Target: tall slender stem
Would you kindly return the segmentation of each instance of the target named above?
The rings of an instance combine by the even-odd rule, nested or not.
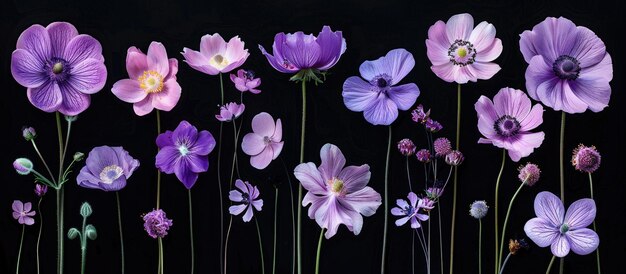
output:
[[[430,211],[428,211],[428,217],[429,215],[428,224],[427,240],[428,244],[427,249],[428,247],[427,258],[427,273],[430,274],[431,272],[431,217]]]
[[[255,216],[255,222],[257,230],[257,234],[259,243],[259,247],[261,262],[262,273],[264,274],[265,272],[265,267],[262,241],[260,229],[258,221],[258,220]]]
[[[56,198],[57,206],[57,253],[57,274],[63,274],[63,247],[64,243],[63,212],[63,205],[64,203],[63,198],[62,179],[61,177],[63,173],[63,152],[64,148],[62,132],[60,114],[58,111],[55,115],[57,128],[59,148],[59,173],[57,181],[57,200]]]
[[[22,230],[21,235],[20,244],[18,252],[16,267],[16,274],[20,273],[19,272],[20,263],[22,248],[23,244],[23,240],[25,231],[25,224],[22,224]]]
[[[292,225],[292,274],[296,273],[295,272],[296,249],[296,226],[294,210],[293,188],[292,187],[291,177],[286,165],[283,159],[281,157],[281,162],[283,166],[288,181],[290,192],[290,205],[291,209]]]
[[[495,256],[495,267],[494,272],[497,274],[499,267],[499,259],[498,255],[499,241],[498,235],[499,227],[498,217],[499,213],[498,214],[499,202],[499,186],[502,173],[505,165],[506,159],[506,149],[502,149],[502,161],[500,170],[496,181],[495,192],[494,214],[495,222],[494,221],[495,227],[495,246],[494,250]]]
[[[590,190],[590,197],[593,201],[594,198],[593,183],[592,177],[592,174],[589,172],[588,174]],[[601,272],[600,255],[599,249],[599,245],[596,251],[597,271],[598,274],[602,273]],[[596,233],[598,233],[598,232],[595,219],[594,218],[593,224],[593,228]]]
[[[504,261],[502,264],[501,268],[500,269],[499,274],[503,274],[504,268],[505,268],[507,263],[508,263],[509,258],[511,257],[511,253],[509,252]]]
[[[500,245],[498,261],[498,269],[501,269],[502,267],[500,263],[502,260],[503,253],[505,240],[506,231],[509,218],[511,209],[514,202],[517,196],[523,187],[526,183],[527,177],[520,185],[512,197],[509,203],[505,217],[504,224],[503,222],[502,232],[500,240]]]
[[[87,217],[83,216],[82,226],[82,230],[81,230],[83,234],[80,238],[81,242],[81,274],[85,274],[86,260],[87,244],[86,225],[86,221]]]
[[[156,204],[156,208],[159,209],[160,207],[160,199],[161,179],[161,173],[157,168],[157,191]],[[157,128],[157,137],[161,132],[161,125],[160,112],[157,108],[156,112]]]
[[[549,274],[553,264],[556,257],[553,255],[551,259],[549,264],[545,273],[548,274]]]
[[[482,219],[478,219],[479,223],[479,227],[478,244],[478,274],[482,274]]]
[[[124,245],[122,224],[121,211],[121,204],[119,195],[119,191],[116,191],[117,210],[118,220],[118,225],[120,241],[120,245],[121,263],[121,273],[124,274],[125,272],[125,264]]]
[[[229,181],[232,188],[232,182],[234,179],[234,175],[237,158],[238,138],[239,135],[238,132],[235,120],[232,121],[233,126],[234,142],[234,147],[233,158],[231,168],[230,180]]]
[[[159,268],[159,274],[163,274],[164,272],[164,252],[163,248],[162,239],[160,236],[158,239],[159,257],[159,264],[158,270]]]
[[[381,271],[380,269],[381,274],[385,273],[386,250],[386,246],[388,223],[388,187],[389,167],[390,155],[392,135],[392,130],[391,126],[388,126],[388,143],[386,157],[385,169],[384,188],[384,196],[383,200],[384,206],[384,218],[383,241],[382,245],[381,266]]]
[[[62,158],[64,160],[66,156],[67,149],[69,144],[70,135],[72,122],[69,119],[67,122],[67,129],[66,134],[65,145],[63,149]]]
[[[228,249],[228,245],[230,233],[232,225],[232,214],[229,219],[229,222],[225,240],[224,251],[223,269],[224,273],[225,274],[227,273],[227,265]]]
[[[190,243],[191,263],[191,272],[189,273],[193,274],[194,273],[195,265],[195,261],[194,242],[193,225],[192,200],[191,189],[188,189],[188,193],[189,213],[189,221],[190,239]]]
[[[40,262],[39,249],[41,237],[43,226],[43,218],[41,208],[41,204],[43,197],[41,197],[38,202],[37,209],[38,215],[39,213],[39,221],[40,219],[39,225],[39,229],[36,247],[36,260],[37,274],[41,273],[40,272]]]
[[[444,265],[443,250],[442,233],[441,216],[441,212],[440,207],[441,209],[441,203],[438,203],[437,207],[438,219],[438,224],[439,240],[440,260],[440,273],[443,274],[444,270]]]
[[[224,214],[223,195],[221,177],[221,158],[222,144],[223,126],[223,122],[220,122],[218,145],[217,175],[218,192],[220,203],[220,271],[225,271],[221,273],[224,274],[226,270],[225,262],[226,260],[225,256],[224,235]],[[222,73],[219,73],[220,85],[220,104],[224,106],[224,95],[223,84]]]
[[[564,173],[564,144],[565,126],[565,122],[566,114],[563,110],[561,113],[560,140],[559,145],[560,151],[559,155],[560,177],[560,193],[561,201],[565,204],[565,196]],[[562,274],[564,265],[564,257],[561,257],[559,263],[559,273]]]
[[[409,158],[410,157],[406,156],[406,168],[408,184],[410,192],[414,192],[412,190],[411,182],[411,179],[409,165]]]
[[[35,140],[34,138],[30,140],[32,144],[34,149],[45,167],[47,171],[50,176],[50,178],[55,185],[57,184],[56,181],[55,177],[52,172],[47,163],[40,152],[35,142]]]
[[[453,203],[451,223],[450,250],[450,256],[449,273],[453,274],[454,249],[455,235],[456,208],[457,196],[457,174],[458,168],[456,165],[454,168],[453,191]],[[459,150],[460,138],[460,132],[461,110],[461,84],[457,84],[457,112],[456,135],[456,149]]]
[[[318,274],[319,272],[319,265],[321,250],[322,243],[323,239],[324,231],[326,229],[322,228],[320,234],[318,242],[317,250],[316,255],[315,274]]]
[[[274,210],[274,217],[273,238],[273,244],[272,269],[272,273],[275,274],[276,268],[276,252],[277,232],[277,217],[278,197],[278,187],[275,187],[275,191]]]
[[[306,119],[306,81],[302,80],[301,89],[302,87],[302,110],[301,125],[300,148],[300,153],[299,162],[302,163],[304,162],[304,147],[305,141]],[[298,205],[297,208],[297,266],[298,274],[302,274],[301,257],[301,227],[302,207]],[[298,189],[298,202],[302,200],[302,185],[299,184]]]

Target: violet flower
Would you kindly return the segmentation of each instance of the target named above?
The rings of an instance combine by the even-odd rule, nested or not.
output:
[[[395,216],[401,216],[401,218],[395,221],[396,226],[401,226],[410,221],[411,228],[416,229],[421,227],[420,221],[427,221],[430,217],[426,214],[420,213],[420,209],[425,210],[429,210],[433,208],[432,204],[429,205],[425,203],[425,200],[421,199],[414,193],[410,192],[407,197],[409,202],[403,199],[397,199],[396,204],[398,206],[391,209],[391,214]]]
[[[277,119],[275,124],[273,117],[269,114],[265,112],[261,112],[252,118],[252,128],[253,132],[246,134],[243,138],[241,145],[242,150],[247,154],[251,156],[250,163],[255,169],[264,169],[269,165],[271,161],[277,158],[281,152],[284,144],[282,140],[282,126],[281,119]]]
[[[430,27],[428,31],[428,39],[426,39],[427,55],[432,64],[431,69],[438,77],[447,82],[455,82],[459,84],[463,84],[469,81],[475,82],[479,79],[484,80],[490,79],[501,69],[499,65],[491,62],[500,56],[503,49],[501,39],[495,38],[496,32],[495,27],[491,24],[484,21],[480,23],[475,27],[473,18],[470,14],[464,13],[452,16],[446,23],[440,20]]]
[[[201,39],[199,51],[192,50],[185,47],[182,53],[186,63],[196,70],[211,75],[217,75],[220,73],[227,73],[239,67],[245,62],[249,55],[248,50],[244,49],[245,43],[237,36],[232,37],[227,43],[218,33],[211,35],[204,35]]]
[[[89,107],[91,101],[90,95],[96,93],[102,89],[106,83],[107,73],[100,43],[94,38],[85,34],[80,34],[72,24],[64,22],[53,22],[46,27],[36,24],[23,31],[18,39],[16,48],[11,57],[11,72],[15,80],[21,85],[27,88],[27,97],[34,106],[46,112],[53,112],[58,111],[65,115],[78,115]]]
[[[99,189],[105,191],[118,191],[122,189],[126,186],[127,179],[129,179],[133,173],[140,165],[139,161],[135,159],[122,147],[99,146],[92,149],[85,162],[86,164],[80,171],[76,179],[79,186],[92,189]]]
[[[408,110],[415,102],[420,93],[416,84],[412,83],[396,86],[414,67],[415,61],[411,53],[404,49],[395,49],[390,51],[384,56],[376,60],[363,62],[359,69],[362,78],[355,76],[350,77],[344,82],[342,95],[347,108],[355,112],[359,112],[363,111],[365,119],[370,123],[374,125],[389,125],[397,119],[398,115],[398,109],[403,110]]]
[[[148,213],[143,215],[142,217],[144,221],[144,229],[150,237],[155,238],[161,238],[165,237],[168,233],[169,228],[173,225],[172,219],[168,219],[165,212],[159,208]]]
[[[577,147],[573,151],[571,162],[575,169],[582,172],[592,173],[596,171],[599,167],[601,163],[601,155],[597,150],[595,146],[588,147],[581,144]]]
[[[231,102],[226,104],[222,106],[220,106],[220,114],[215,115],[216,119],[223,122],[229,122],[236,119],[237,118],[243,113],[245,109],[245,105],[242,103],[243,104],[238,104],[234,102]]]
[[[538,132],[534,133],[530,132],[542,123],[543,107],[539,104],[532,106],[530,100],[523,91],[510,88],[502,88],[494,97],[493,102],[485,96],[481,96],[475,104],[475,109],[478,116],[478,129],[485,138],[480,138],[478,143],[487,144],[492,144],[497,147],[506,149],[511,159],[516,162],[532,153],[534,149],[540,146],[544,139],[544,132]]]
[[[302,201],[302,207],[311,204],[308,211],[309,218],[314,219],[321,228],[327,229],[325,236],[328,239],[335,235],[340,224],[343,224],[357,236],[363,227],[363,216],[372,216],[381,204],[381,195],[367,185],[371,175],[368,164],[357,166],[345,166],[346,160],[340,149],[336,146],[331,144],[325,144],[320,151],[321,164],[318,168],[313,162],[299,164],[294,171],[295,176],[307,191]]]
[[[44,196],[47,192],[48,190],[48,186],[37,183],[35,186],[34,193],[35,191],[36,196],[40,197],[40,198]]]
[[[236,74],[230,74],[230,80],[234,83],[236,88],[241,92],[249,91],[254,94],[258,94],[262,91],[256,88],[261,84],[261,78],[255,78],[255,73],[251,70],[247,70],[239,69]]]
[[[252,186],[250,183],[237,179],[234,185],[240,190],[231,190],[229,193],[229,199],[233,202],[242,204],[234,205],[230,206],[229,211],[231,215],[238,215],[245,211],[247,212],[243,216],[243,221],[248,222],[252,219],[253,215],[253,207],[258,211],[262,211],[263,199],[259,199],[260,192],[256,186]]]
[[[562,110],[568,113],[581,113],[589,109],[596,113],[608,106],[612,89],[609,84],[613,77],[612,58],[606,50],[604,42],[592,31],[585,27],[576,25],[568,19],[562,17],[558,18],[548,17],[542,22],[533,27],[532,31],[524,31],[520,36],[520,48],[525,60],[529,65],[526,71],[526,87],[531,98],[540,101],[545,105],[556,110]]]
[[[152,42],[149,47],[146,55],[139,49],[133,46],[127,50],[126,63],[126,69],[130,79],[123,79],[116,82],[112,87],[112,91],[114,95],[124,102],[133,103],[134,112],[139,116],[143,116],[149,113],[155,108],[159,110],[168,111],[172,110],[178,102],[180,98],[182,89],[177,81],[176,75],[178,71],[178,61],[174,58],[169,59],[165,47],[160,42]]]
[[[32,207],[32,205],[30,202],[24,203],[23,202],[18,200],[14,200],[12,204],[13,213],[12,214],[13,218],[18,221],[19,224],[26,225],[33,225],[34,223],[34,219],[31,217],[36,215],[36,211],[31,211]]]
[[[197,180],[199,173],[207,171],[209,164],[207,155],[213,150],[216,144],[215,140],[211,133],[205,130],[198,132],[197,128],[183,120],[179,124],[174,131],[167,131],[159,135],[156,140],[159,151],[156,157],[155,165],[161,171],[167,174],[174,173],[187,189],[191,189]]]
[[[598,246],[600,241],[598,235],[592,229],[585,228],[592,223],[596,215],[596,206],[594,200],[586,198],[578,200],[571,204],[565,213],[563,202],[558,197],[547,191],[538,193],[533,204],[536,216],[525,223],[524,230],[527,236],[540,247],[546,247],[550,245],[553,255],[560,257],[566,256],[570,250],[579,255],[587,255],[594,251]]]

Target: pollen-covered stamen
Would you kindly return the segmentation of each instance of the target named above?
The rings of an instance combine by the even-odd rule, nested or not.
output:
[[[471,42],[458,39],[449,47],[448,54],[450,60],[453,64],[461,66],[465,66],[471,64],[475,61],[476,54],[477,54],[476,50]]]
[[[227,59],[223,56],[219,54],[216,55],[215,55],[209,60],[209,64],[214,67],[221,69],[224,68],[230,64],[229,60]]]
[[[344,181],[339,179],[335,177],[334,177],[328,181],[328,183],[332,192],[336,194],[342,194],[342,192],[344,188]]]
[[[101,172],[99,176],[101,181],[106,184],[110,184],[121,176],[123,175],[123,170],[120,166],[114,165],[109,165],[104,168]]]
[[[163,90],[163,76],[161,75],[157,72],[153,70],[148,70],[150,71],[144,71],[142,75],[138,79],[141,89],[148,93],[157,93]]]
[[[577,79],[579,75],[581,70],[580,63],[576,58],[566,55],[562,55],[557,58],[553,64],[552,68],[555,75],[561,79],[572,80]]]
[[[521,128],[519,121],[515,118],[508,115],[504,115],[495,121],[494,125],[494,129],[498,135],[505,137],[509,137],[517,135]]]

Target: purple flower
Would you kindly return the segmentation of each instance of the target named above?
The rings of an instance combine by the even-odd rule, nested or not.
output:
[[[261,78],[253,78],[256,76],[252,70],[247,70],[239,69],[236,74],[230,74],[230,78],[233,83],[238,90],[242,92],[249,91],[254,94],[259,94],[262,90],[256,89],[261,83]]]
[[[26,225],[33,225],[35,220],[31,217],[36,215],[36,211],[31,211],[32,207],[32,205],[30,202],[24,203],[23,202],[18,200],[14,200],[12,204],[13,214],[12,212],[13,218],[17,220],[19,224]]]
[[[282,124],[280,119],[277,119],[275,124],[273,117],[269,114],[265,112],[261,112],[254,117],[252,121],[252,128],[253,132],[246,134],[242,140],[241,147],[246,154],[251,156],[250,163],[253,167],[260,170],[265,168],[269,165],[271,161],[277,158],[282,150],[284,143],[282,140]]]
[[[122,147],[99,146],[92,149],[85,162],[86,164],[81,170],[76,179],[79,186],[92,189],[99,189],[105,191],[116,191],[120,190],[126,186],[127,179],[129,179],[133,173],[140,165],[139,161],[135,159]]]
[[[48,190],[48,186],[46,185],[38,184],[38,182],[35,186],[35,187],[34,191],[37,196],[41,198],[42,197],[46,194]]]
[[[548,17],[544,21],[533,27],[532,31],[524,31],[520,36],[520,48],[525,60],[529,65],[526,71],[526,87],[531,98],[541,101],[545,105],[556,110],[562,110],[568,113],[581,113],[589,109],[595,112],[599,112],[607,106],[610,99],[611,89],[609,83],[613,77],[612,59],[606,50],[604,42],[592,31],[585,27],[577,26],[570,20],[562,17],[558,18]]]
[[[432,118],[427,118],[424,125],[425,125],[426,129],[434,133],[440,131],[443,127],[439,122],[431,119]]]
[[[215,116],[217,120],[224,122],[229,122],[237,118],[243,113],[245,109],[245,105],[242,103],[243,104],[239,104],[232,102],[226,104],[222,106],[220,106],[220,114],[216,115]]]
[[[426,122],[430,115],[430,110],[426,111],[425,113],[424,108],[420,103],[411,113],[412,115],[412,120],[415,122],[422,123],[422,124]]]
[[[168,234],[169,228],[173,225],[173,221],[167,218],[166,214],[162,209],[157,209],[143,215],[144,224],[144,228],[150,237],[155,238],[162,238]]]
[[[107,77],[107,73],[100,43],[90,35],[80,34],[72,24],[64,22],[53,22],[46,27],[36,24],[23,31],[18,39],[16,49],[12,54],[11,61],[11,72],[15,80],[21,85],[27,88],[27,97],[34,106],[46,112],[53,112],[58,111],[66,115],[76,115],[87,109],[90,104],[90,95],[98,92],[104,87]]]
[[[363,62],[359,69],[362,78],[355,76],[350,77],[344,82],[342,95],[347,108],[355,112],[359,112],[363,111],[365,119],[370,123],[374,125],[390,125],[398,116],[398,109],[403,110],[408,110],[415,102],[420,93],[416,84],[412,83],[396,86],[414,67],[415,61],[411,53],[404,49],[395,49],[390,51],[384,56],[376,60]]]
[[[519,171],[518,179],[522,182],[529,186],[533,186],[536,182],[537,183],[540,177],[541,171],[537,165],[530,162],[522,166],[520,166]]]
[[[598,169],[600,165],[601,161],[601,157],[600,153],[596,150],[595,146],[587,147],[581,144],[575,149],[574,149],[571,162],[575,169],[582,172],[592,173]]]
[[[443,137],[441,137],[436,139],[433,143],[433,146],[435,153],[437,157],[442,157],[446,155],[452,151],[451,143],[448,138]]]
[[[416,149],[416,147],[412,141],[410,139],[406,138],[401,140],[400,140],[397,145],[398,149],[402,155],[406,156],[410,156],[414,154]]]
[[[405,200],[401,199],[397,199],[396,204],[398,206],[391,209],[391,214],[395,216],[401,216],[403,217],[395,221],[396,226],[401,226],[410,221],[411,228],[416,229],[421,227],[420,221],[425,221],[429,219],[429,216],[426,214],[420,213],[420,209],[424,210],[427,209],[429,210],[433,208],[428,206],[423,199],[418,198],[416,194],[412,192],[407,195],[409,203]]]
[[[474,201],[470,206],[469,212],[470,216],[471,216],[477,219],[481,219],[485,217],[488,211],[489,206],[485,203],[487,202],[483,200],[481,201]]]
[[[275,69],[280,72],[287,73],[295,73],[312,70],[319,71],[324,71],[329,69],[337,63],[346,49],[346,43],[341,31],[337,31],[333,32],[329,26],[324,26],[317,37],[312,34],[306,35],[302,32],[290,33],[279,33],[275,35],[274,42],[272,47],[273,55],[268,53],[260,44],[259,48],[270,64]],[[311,80],[309,79],[298,79],[301,80]]]
[[[507,149],[511,159],[516,162],[532,153],[534,149],[540,146],[544,139],[544,132],[531,133],[530,131],[536,128],[542,123],[543,107],[539,104],[534,105],[531,110],[531,101],[523,91],[510,88],[502,88],[494,97],[493,102],[485,96],[481,96],[475,104],[475,109],[478,116],[478,129],[485,138],[480,138],[478,143],[488,144],[492,144],[497,147]]]
[[[495,27],[491,24],[484,21],[480,23],[474,28],[474,22],[473,18],[470,14],[465,13],[452,16],[446,23],[440,20],[430,27],[428,31],[428,38],[426,41],[427,51],[427,55],[432,64],[431,69],[438,77],[445,81],[463,84],[469,81],[475,82],[479,79],[486,80],[494,76],[501,68],[492,61],[499,57],[503,49],[501,39],[495,38],[496,32]]]
[[[422,150],[417,151],[416,156],[419,162],[427,163],[430,162],[431,158],[431,154],[429,150],[425,149],[420,149]]]
[[[229,72],[239,67],[245,62],[249,55],[248,50],[244,49],[245,43],[237,36],[232,37],[228,43],[218,34],[216,33],[212,35],[204,35],[201,39],[199,51],[195,51],[185,47],[182,54],[189,65],[196,70],[211,75],[216,75]]]
[[[210,132],[205,130],[198,132],[197,128],[183,120],[179,124],[173,132],[169,130],[159,135],[156,140],[156,144],[160,149],[156,157],[155,165],[161,171],[167,174],[175,173],[176,177],[180,180],[187,189],[191,189],[197,180],[199,173],[207,171],[209,163],[207,155],[214,149],[216,143],[214,138]]]
[[[444,189],[439,187],[429,187],[426,191],[426,193],[427,197],[433,200],[437,200],[443,195]]]
[[[464,156],[463,155],[460,151],[456,150],[452,150],[447,154],[445,156],[445,162],[449,165],[453,166],[457,166],[461,164],[464,160]]]
[[[134,112],[139,116],[143,116],[151,112],[155,108],[159,110],[168,111],[172,110],[178,102],[180,98],[182,89],[177,81],[178,63],[177,59],[168,57],[165,47],[160,42],[152,42],[148,49],[147,54],[145,54],[139,49],[133,46],[127,50],[126,63],[126,69],[130,79],[121,79],[115,83],[112,88],[113,94],[124,102],[133,103]]]
[[[303,206],[311,205],[308,211],[309,218],[314,219],[321,228],[327,229],[325,235],[327,239],[335,235],[340,224],[343,224],[357,236],[363,227],[363,216],[372,216],[381,204],[381,195],[367,185],[371,175],[368,164],[357,166],[345,166],[346,160],[340,149],[336,146],[331,144],[325,144],[320,151],[321,164],[318,168],[313,162],[299,164],[294,170],[294,174],[304,188],[308,191],[302,201]]]
[[[585,228],[592,223],[596,215],[596,206],[594,200],[586,198],[578,200],[571,204],[566,213],[563,204],[560,199],[550,192],[545,191],[539,193],[536,197],[534,203],[534,208],[536,216],[525,223],[524,230],[527,236],[540,247],[546,247],[550,245],[553,255],[560,257],[566,256],[570,250],[579,255],[586,255],[594,251],[599,246],[599,238],[595,231]]]
[[[263,200],[259,198],[260,192],[256,186],[253,187],[250,183],[237,179],[234,185],[240,190],[231,190],[229,193],[229,199],[233,202],[242,204],[230,206],[229,211],[231,215],[238,215],[245,211],[247,212],[243,216],[243,221],[248,222],[252,219],[253,215],[253,207],[258,211],[262,211]]]

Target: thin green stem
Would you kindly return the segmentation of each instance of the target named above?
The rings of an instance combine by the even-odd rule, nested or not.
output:
[[[229,181],[232,187],[232,182],[234,179],[235,168],[235,164],[237,160],[238,137],[238,133],[236,124],[235,120],[232,121],[233,129],[234,147],[233,158],[231,168],[230,179]]]
[[[39,221],[40,219],[39,225],[39,229],[36,247],[36,260],[37,274],[41,273],[40,272],[40,262],[39,249],[41,237],[43,226],[43,218],[41,208],[41,204],[43,197],[41,197],[38,202],[37,209],[38,215],[39,213]]]
[[[479,219],[479,226],[478,245],[478,274],[482,274],[482,219]]]
[[[499,274],[502,274],[506,265],[507,264],[510,257],[511,257],[511,253],[509,252],[504,261],[500,269]]]
[[[502,149],[502,161],[500,170],[496,181],[495,192],[494,214],[495,222],[495,246],[494,250],[495,256],[495,267],[494,272],[497,274],[499,267],[499,259],[498,255],[499,241],[498,233],[499,229],[498,215],[499,195],[499,186],[501,178],[502,173],[505,165],[506,159],[506,149]]]
[[[34,149],[45,167],[47,171],[50,176],[50,178],[55,185],[57,184],[56,181],[55,177],[52,172],[47,163],[40,152],[35,142],[35,140],[34,138],[30,140],[32,144]]]
[[[67,123],[67,127],[65,143],[62,155],[62,159],[64,160],[66,156],[67,149],[69,144],[71,128],[72,122],[68,120]]]
[[[232,225],[232,214],[229,219],[228,229],[227,230],[224,248],[224,255],[223,268],[224,274],[228,273],[227,272],[227,265],[228,249],[228,245],[230,233]]]
[[[406,156],[406,168],[408,184],[410,192],[414,192],[412,190],[411,182],[411,179],[409,165],[409,158],[410,157]]]
[[[18,252],[16,267],[16,274],[20,273],[19,272],[20,263],[22,248],[23,244],[23,240],[25,231],[25,224],[22,224],[22,230],[21,235],[20,244]]]
[[[458,168],[456,165],[454,168],[453,191],[453,204],[451,221],[450,252],[450,256],[449,273],[453,274],[454,251],[455,235],[456,209],[457,195]],[[457,112],[456,135],[456,149],[459,150],[460,138],[460,132],[461,110],[461,84],[457,84]]]
[[[552,267],[555,259],[556,257],[553,255],[551,259],[549,264],[545,273],[548,274],[549,274]]]
[[[565,204],[565,195],[564,172],[564,144],[565,126],[565,122],[566,114],[563,110],[561,113],[560,140],[559,144],[560,151],[559,155],[560,177],[560,193],[561,201]],[[559,273],[562,274],[564,266],[564,257],[561,257],[559,263]]]
[[[218,144],[217,175],[217,182],[219,195],[220,205],[220,271],[223,270],[225,274],[226,268],[225,261],[226,263],[225,250],[224,227],[224,213],[223,194],[221,176],[221,160],[222,148],[223,126],[223,122],[220,122],[218,141],[217,146]],[[224,95],[222,75],[220,72],[219,76],[220,80],[220,91],[221,97],[220,101],[222,106],[224,103]],[[232,182],[228,183],[232,185]]]
[[[385,273],[386,250],[386,246],[388,223],[388,187],[389,167],[391,146],[392,134],[392,130],[391,126],[388,126],[388,143],[386,157],[385,169],[384,188],[384,196],[383,200],[384,206],[384,217],[383,240],[382,244],[381,267],[381,271],[380,269],[381,274]]]
[[[302,87],[302,110],[301,125],[300,148],[300,153],[299,162],[302,163],[304,162],[304,153],[306,122],[306,81],[302,80],[301,89]],[[297,266],[298,274],[302,274],[301,255],[301,227],[302,207],[297,205]],[[302,200],[302,186],[300,183],[298,186],[298,202]]]
[[[224,105],[224,93],[223,80],[223,76],[221,72],[219,74],[220,86],[221,104],[222,105]]]
[[[56,112],[55,116],[56,120],[57,130],[59,149],[59,172],[57,182],[57,200],[56,198],[57,206],[57,270],[58,274],[63,274],[63,247],[64,243],[63,212],[63,194],[61,177],[63,172],[63,152],[64,148],[62,132],[60,113]]]
[[[191,190],[192,189],[188,189],[188,193],[189,213],[189,221],[190,239],[190,243],[191,263],[191,272],[189,273],[194,274],[195,262],[194,241],[193,226],[192,199]]]
[[[498,269],[501,269],[501,264],[504,248],[505,238],[507,226],[512,206],[517,196],[523,187],[526,183],[528,176],[520,185],[512,197],[509,203],[505,217],[504,223],[502,228],[502,232],[500,240],[500,245],[498,261],[499,265],[498,264]]]
[[[157,191],[156,204],[156,208],[159,209],[160,207],[160,199],[161,179],[161,173],[157,168]],[[161,132],[161,125],[160,112],[157,108],[156,112],[157,128],[157,137]]]
[[[589,172],[588,174],[590,190],[590,197],[593,201],[594,198],[593,183],[592,177],[592,174]],[[599,245],[596,251],[597,271],[598,274],[602,273],[601,272],[600,255],[599,249]],[[598,232],[595,219],[594,218],[593,224],[593,228],[596,233],[598,233]]]
[[[282,164],[288,181],[290,193],[290,205],[291,209],[292,225],[292,274],[296,273],[295,272],[296,249],[296,226],[294,210],[294,204],[293,191],[290,173],[282,157],[281,158],[281,162]]]
[[[275,191],[274,210],[274,217],[273,238],[273,252],[272,261],[273,259],[272,266],[272,273],[275,274],[276,268],[276,252],[277,232],[277,217],[278,197],[278,187],[275,187]]]
[[[431,272],[431,217],[430,211],[428,211],[428,217],[429,215],[428,223],[428,227],[427,240],[428,244],[427,249],[428,247],[427,258],[427,273],[430,274]]]
[[[158,239],[159,256],[159,260],[158,264],[159,274],[163,274],[164,272],[164,252],[163,248],[162,239],[160,236]]]
[[[260,229],[258,221],[258,220],[255,216],[255,222],[257,230],[257,234],[259,243],[259,247],[261,262],[262,273],[264,274],[265,272],[265,267],[262,241]]]
[[[82,229],[82,233],[80,238],[81,242],[81,274],[85,274],[86,260],[87,245],[86,224],[87,217],[83,215]]]
[[[121,204],[119,195],[119,191],[116,191],[117,212],[118,218],[118,225],[120,241],[120,245],[121,265],[121,273],[124,274],[125,272],[125,264],[124,245],[122,224],[121,211]]]
[[[326,229],[322,228],[320,234],[318,242],[317,250],[316,255],[315,274],[318,274],[319,272],[319,265],[321,250],[322,243],[323,239],[324,231]]]
[[[440,273],[443,274],[444,270],[444,265],[443,250],[442,233],[441,216],[441,212],[440,207],[441,209],[441,203],[438,203],[437,207],[438,219],[438,224],[439,240],[440,260]]]

